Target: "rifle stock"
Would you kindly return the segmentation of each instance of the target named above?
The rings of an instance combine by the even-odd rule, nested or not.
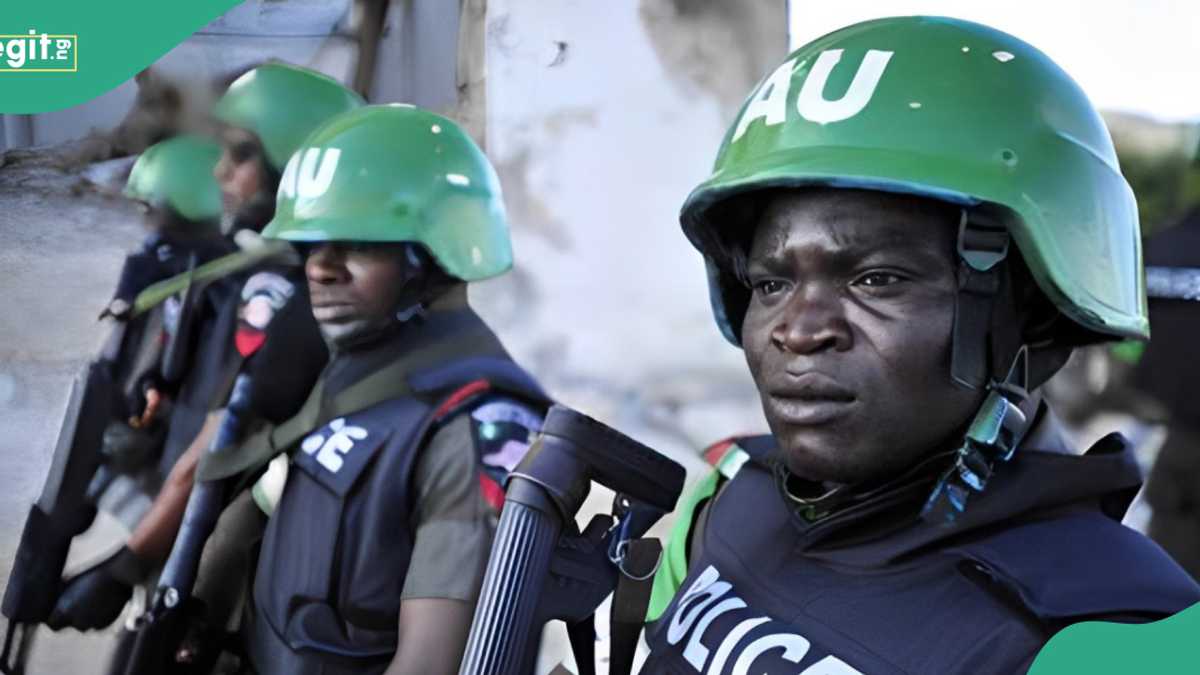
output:
[[[542,431],[510,478],[501,517],[459,673],[463,675],[515,675],[530,671],[541,624],[550,619],[563,619],[579,626],[614,587],[625,544],[645,533],[650,526],[673,507],[683,487],[684,468],[655,451],[582,414],[556,404],[547,415]],[[593,480],[618,492],[616,518],[613,524],[598,516],[581,535],[575,535],[573,522]],[[546,584],[556,589],[542,597]]]

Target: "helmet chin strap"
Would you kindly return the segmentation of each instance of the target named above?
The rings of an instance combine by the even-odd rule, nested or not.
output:
[[[952,523],[965,511],[967,500],[971,493],[980,493],[985,489],[997,463],[1009,461],[1032,425],[1037,403],[1026,388],[1028,380],[1028,350],[1023,346],[1019,349],[1008,374],[1003,381],[993,381],[988,388],[988,395],[973,419],[960,446],[954,454],[954,462],[940,477],[922,509],[921,517],[931,522]]]
[[[1036,409],[1036,400],[1030,395],[1029,350],[1018,338],[1012,346],[997,331],[1007,328],[996,324],[1016,320],[1015,314],[1002,297],[1002,292],[1012,292],[1003,276],[1010,238],[1007,228],[981,214],[969,214],[964,208],[960,222],[957,245],[959,256],[958,281],[952,342],[951,375],[956,385],[973,390],[987,389],[987,396],[971,422],[961,444],[954,454],[954,462],[941,476],[922,509],[921,516],[928,521],[950,523],[964,512],[969,495],[984,490],[998,462],[1009,461],[1031,426]],[[1016,347],[1006,375],[1000,380],[993,375],[997,365],[1007,359]],[[1020,331],[1015,325],[1008,330]]]
[[[973,390],[981,390],[988,383],[992,369],[989,356],[989,334],[992,324],[993,309],[1002,286],[1001,281],[1002,264],[1008,253],[1010,236],[1006,227],[974,213],[969,215],[965,208],[961,215],[957,238],[958,264],[958,290],[956,296],[952,341],[951,376],[956,385]]]

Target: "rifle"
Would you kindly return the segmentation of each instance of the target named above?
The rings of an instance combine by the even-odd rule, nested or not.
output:
[[[87,364],[73,380],[64,419],[57,439],[51,466],[39,498],[30,508],[15,556],[12,570],[0,610],[9,621],[0,658],[0,673],[15,675],[22,673],[36,624],[44,622],[53,610],[62,587],[62,575],[72,539],[90,527],[96,515],[96,506],[87,494],[89,484],[102,463],[101,440],[105,428],[112,418],[117,393],[114,372],[126,327],[124,321],[116,321],[98,357]]]
[[[62,577],[72,539],[88,529],[95,519],[97,499],[115,473],[106,464],[102,448],[105,429],[118,415],[118,402],[125,393],[122,380],[128,376],[122,365],[130,323],[162,302],[169,296],[160,294],[148,299],[143,291],[135,301],[135,309],[120,317],[105,313],[101,319],[109,330],[96,357],[85,365],[73,380],[51,464],[41,494],[28,513],[0,610],[8,620],[3,647],[0,651],[0,674],[21,675],[24,671],[37,624],[44,623],[53,610],[63,587]],[[195,301],[195,294],[189,284],[186,288],[183,312]],[[194,253],[189,262],[189,272],[179,276],[189,278],[198,262]]]
[[[137,635],[125,671],[126,675],[157,675],[162,673],[182,671],[187,667],[175,662],[175,652],[185,636],[189,619],[197,610],[197,601],[191,597],[205,544],[214,529],[225,503],[228,480],[197,482],[190,495],[180,528],[148,609],[137,621]],[[237,375],[229,401],[207,452],[216,452],[235,444],[242,436],[251,412],[251,378],[245,373]]]
[[[672,460],[578,412],[556,405],[548,412],[543,429],[516,470],[510,474],[503,509],[459,675],[513,675],[532,671],[540,625],[553,618],[566,621],[581,673],[593,673],[594,633],[588,620],[605,597],[616,588],[620,578],[644,583],[654,572],[629,570],[629,553],[649,527],[673,508],[684,483],[684,469]],[[587,495],[592,480],[617,491],[614,516],[599,515],[580,533],[575,530],[574,517]]]

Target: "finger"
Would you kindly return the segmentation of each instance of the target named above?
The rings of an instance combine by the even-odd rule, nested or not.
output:
[[[146,391],[146,405],[141,420],[141,426],[144,427],[148,426],[154,418],[161,403],[161,395],[156,388],[151,388]]]
[[[53,631],[58,631],[69,625],[69,615],[60,608],[56,606],[49,616],[45,621],[45,625]]]

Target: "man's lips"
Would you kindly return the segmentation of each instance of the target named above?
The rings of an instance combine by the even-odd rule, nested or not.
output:
[[[311,302],[313,316],[318,322],[327,323],[351,320],[357,317],[357,307],[354,303],[332,300],[325,301],[315,301]]]
[[[807,372],[797,375],[786,374],[779,381],[767,385],[765,401],[768,414],[786,423],[806,426],[824,424],[848,413],[857,401],[855,393],[826,375],[814,372]]]

